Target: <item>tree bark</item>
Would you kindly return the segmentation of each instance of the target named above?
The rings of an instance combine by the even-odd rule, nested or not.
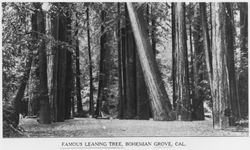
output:
[[[64,118],[66,119],[70,119],[71,117],[71,101],[73,97],[72,93],[73,89],[73,72],[72,63],[73,65],[72,60],[72,52],[68,51],[67,50],[66,55],[67,59],[65,60],[67,61],[66,64],[67,71],[66,72],[66,87],[65,102],[65,106],[64,104],[65,110],[65,114]]]
[[[118,58],[118,68],[119,84],[118,82],[119,86],[119,98],[118,111],[119,115],[118,116],[119,118],[123,118],[124,114],[123,116],[123,110],[122,106],[123,108],[124,95],[123,90],[124,92],[123,83],[123,76],[122,59],[121,42],[121,22],[119,18],[117,21],[117,42]],[[117,12],[118,18],[121,14],[120,13],[120,4],[118,1],[117,6]]]
[[[171,11],[172,27],[171,25],[172,31],[172,74],[173,90],[173,107],[175,110],[177,105],[176,102],[177,96],[178,94],[176,92],[177,83],[176,82],[176,62],[177,54],[175,50],[176,43],[175,39],[176,40],[175,22],[175,5],[173,1],[171,4]]]
[[[125,76],[126,80],[126,98],[125,105],[122,107],[125,107],[125,119],[131,119],[135,117],[136,115],[136,73],[135,68],[136,70],[135,53],[135,46],[134,39],[130,23],[126,6],[125,4],[125,19],[126,17],[125,24],[125,37],[126,35],[125,41],[124,41],[126,45],[125,48],[125,62],[126,72]]]
[[[113,79],[112,78],[112,73],[113,61],[111,55],[112,57],[112,50],[109,46],[109,42],[111,41],[112,37],[109,31],[105,31],[106,27],[105,26],[106,21],[108,18],[108,16],[105,10],[104,9],[108,7],[109,7],[109,3],[103,5],[103,9],[101,12],[102,25],[101,26],[101,32],[102,34],[100,38],[100,61],[99,66],[100,64],[99,79],[98,95],[97,102],[97,106],[95,114],[98,117],[103,117],[102,113],[103,114],[108,115],[110,115],[110,111],[109,113],[110,107],[109,108],[110,103],[109,95],[110,93],[110,87],[112,84]]]
[[[58,95],[57,104],[58,110],[57,117],[57,121],[64,121],[65,119],[65,107],[64,107],[66,99],[66,94],[65,96],[66,88],[66,72],[67,68],[66,65],[67,59],[66,55],[67,47],[66,49],[63,45],[59,45],[58,52],[58,90]],[[60,15],[59,18],[59,27],[58,31],[59,35],[58,37],[59,41],[66,42],[67,42],[66,35],[65,30],[66,32],[66,25],[67,25],[65,16]]]
[[[204,95],[201,83],[203,79],[204,81],[203,71],[203,69],[202,65],[204,61],[203,56],[204,55],[203,50],[203,44],[201,40],[202,36],[201,35],[202,31],[201,22],[201,17],[199,4],[196,4],[194,10],[194,22],[193,26],[194,30],[193,32],[194,44],[194,58],[193,65],[194,71],[193,69],[194,83],[193,103],[192,105],[193,105],[192,119],[195,120],[204,120],[204,106],[203,108]]]
[[[66,114],[65,105],[69,100],[66,94],[67,87],[66,83],[67,71],[67,46],[63,44],[59,43],[61,42],[65,42],[65,43],[69,42],[68,32],[69,20],[68,16],[67,16],[61,14],[53,16],[52,23],[52,35],[54,38],[56,43],[53,48],[54,65],[53,66],[53,93],[52,91],[53,97],[53,107],[54,107],[53,111],[54,121],[57,122],[63,121],[67,118],[65,118]],[[68,7],[68,4],[63,4],[60,6]]]
[[[148,43],[150,43],[148,38],[147,37],[145,25],[146,24],[142,16],[144,15],[142,15],[138,16],[138,15],[134,9],[132,3],[126,3],[128,10],[129,15],[132,26],[133,32],[135,37],[137,49],[142,68],[146,82],[147,88],[150,94],[151,98],[151,104],[153,111],[153,119],[156,120],[172,120],[172,118],[170,114],[171,110],[171,105],[162,80],[161,79],[157,65],[155,60],[153,56],[152,46]]]
[[[65,112],[64,119],[70,119],[71,117],[71,101],[73,97],[72,93],[73,89],[73,64],[72,53],[66,45],[66,68],[65,87],[66,85],[65,94],[65,106],[64,104]],[[71,16],[72,18],[72,13],[69,11],[66,12],[65,25],[66,23],[65,30],[66,28],[65,32],[66,34],[65,41],[68,42],[66,43],[71,45],[72,43],[73,36],[72,31],[72,27],[71,22],[72,24]],[[66,6],[70,8],[71,4],[69,4]]]
[[[76,54],[75,59],[75,79],[76,101],[76,111],[78,115],[81,115],[83,112],[82,100],[81,95],[81,81],[80,76],[81,78],[80,67],[80,57],[79,53],[80,53],[79,45],[79,41],[78,36],[79,31],[80,30],[76,29],[74,37],[75,43],[75,56]],[[79,20],[78,13],[75,13],[75,17],[77,19],[75,20]],[[75,28],[78,28],[79,26],[79,22],[77,21],[76,22]],[[72,108],[74,108],[75,107],[73,103],[72,106],[73,104]],[[71,101],[74,103],[74,100]]]
[[[50,111],[51,121],[55,121],[56,106],[55,101],[55,96],[54,92],[55,90],[55,86],[56,80],[54,80],[55,76],[54,77],[55,59],[55,47],[53,47],[53,43],[51,40],[46,43],[47,55],[47,71],[48,89],[49,100],[50,106]],[[54,19],[50,14],[46,13],[46,35],[51,36],[55,33],[54,28],[55,27],[53,23],[57,21],[55,17]]]
[[[150,106],[150,102],[148,93],[145,81],[142,70],[139,58],[138,53],[136,49],[136,45],[135,40],[133,35],[133,44],[134,48],[133,48],[136,53],[136,74],[136,119],[148,120],[152,115]],[[149,17],[150,19],[149,10],[149,4],[147,3],[146,9],[138,9],[137,12],[140,11],[146,12],[145,13],[146,15],[145,20],[147,20],[148,27],[146,28],[148,36],[149,36]],[[130,25],[131,27],[131,22]]]
[[[125,117],[125,110],[124,108],[127,97],[126,80],[126,70],[125,59],[126,41],[125,43],[126,39],[126,35],[125,35],[126,33],[125,28],[121,28],[121,51],[120,55],[121,71],[121,88],[122,96],[120,104],[120,119],[124,119]]]
[[[89,83],[90,89],[89,101],[90,99],[89,103],[90,102],[89,112],[93,117],[94,113],[94,107],[93,92],[94,88],[93,90],[93,83],[92,68],[92,61],[91,50],[90,39],[91,41],[90,36],[90,31],[89,20],[90,22],[89,17],[89,7],[87,6],[86,14],[87,16],[87,29],[88,45],[88,49],[89,65],[89,81],[90,79]]]
[[[189,121],[192,119],[191,114],[191,105],[189,87],[188,68],[187,51],[186,34],[185,13],[185,3],[176,3],[175,6],[175,25],[176,29],[175,34],[176,32],[175,39],[176,44],[175,49],[175,51],[177,55],[176,58],[176,82],[177,84],[175,89],[176,91],[177,96],[176,103],[176,108],[178,120]]]
[[[248,83],[248,40],[248,4],[246,3],[239,3],[240,13],[240,46],[241,56],[240,71],[238,77],[239,97],[240,102],[241,114],[242,117],[247,118],[248,116]]]
[[[210,43],[213,43],[211,42],[210,41],[209,36],[209,32],[207,24],[206,7],[206,3],[200,3],[200,7],[202,23],[202,28],[203,40],[204,48],[205,52],[204,50],[206,61],[206,66],[208,73],[208,77],[210,85],[210,89],[212,89],[212,56]],[[211,34],[212,36],[212,33]]]
[[[195,70],[195,65],[194,60],[195,54],[193,48],[193,44],[192,31],[193,33],[192,27],[192,23],[190,18],[189,32],[189,36],[190,48],[191,62],[190,60],[191,65],[190,78],[190,87],[191,85],[190,90],[191,92],[190,97],[192,100],[192,109],[193,107],[193,101],[195,101],[195,78],[194,74]],[[193,117],[194,115],[192,115],[192,119],[194,119],[194,117]]]
[[[212,3],[212,21],[213,27],[212,25],[213,31],[212,54],[213,76],[212,96],[213,102],[213,125],[215,129],[222,129],[228,127],[229,125],[230,107],[231,109],[230,102],[229,83],[228,81],[229,77],[228,73],[226,51],[226,18],[225,7],[223,3]]]
[[[76,47],[75,51],[76,55],[76,61],[75,59],[76,63],[76,89],[77,105],[77,111],[78,115],[82,114],[83,110],[81,95],[81,86],[80,75],[81,77],[80,69],[80,65],[79,60],[80,62],[79,50],[80,52],[79,47],[79,40],[77,36],[76,37]]]
[[[228,3],[225,4],[227,12],[226,19],[226,43],[227,41],[226,49],[227,65],[229,77],[229,83],[231,107],[232,114],[231,115],[232,123],[233,123],[238,120],[241,116],[240,115],[240,107],[239,100],[237,95],[236,86],[235,68],[234,53],[234,42],[235,44],[234,33],[235,29],[234,28],[234,20],[232,4]]]
[[[38,51],[39,57],[39,70],[40,88],[40,105],[39,118],[39,122],[43,124],[49,124],[51,123],[50,108],[48,92],[48,88],[47,71],[47,59],[45,42],[42,38],[42,40],[39,45]],[[41,4],[34,4],[37,10],[35,14],[37,18],[37,32],[42,33],[40,34],[45,34],[45,15],[43,14]]]
[[[50,59],[49,63],[50,65],[48,66],[50,71],[49,73],[50,75],[48,76],[50,80],[49,81],[51,80],[51,84],[49,84],[49,92],[50,96],[49,96],[52,102],[51,107],[52,119],[55,123],[57,120],[58,109],[57,104],[58,90],[57,86],[58,88],[58,46],[53,44],[51,50],[51,55],[49,59]],[[51,34],[54,39],[54,40],[58,40],[59,16],[57,15],[53,15],[55,16],[51,17]]]
[[[105,20],[106,14],[104,10],[102,10],[101,13],[102,24],[101,27],[101,34],[102,34],[100,38],[100,55],[99,72],[99,80],[98,91],[97,104],[96,111],[95,113],[96,117],[101,117],[101,114],[102,102],[105,95],[104,95],[105,93],[104,88],[106,85],[107,80],[105,72],[105,64],[104,66],[105,60],[104,62],[106,50],[105,47],[107,34],[104,32],[104,25],[103,25]]]
[[[137,106],[136,111],[136,115],[138,119],[147,120],[150,118],[151,110],[150,105],[150,101],[146,85],[145,80],[143,74],[143,73],[139,59],[139,57],[137,53],[136,46],[134,43],[134,50],[136,50],[136,103]]]

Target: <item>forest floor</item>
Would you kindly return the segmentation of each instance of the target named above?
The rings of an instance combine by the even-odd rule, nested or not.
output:
[[[36,119],[32,118],[25,118],[20,121],[20,126],[24,131],[25,137],[104,137],[127,136],[249,136],[248,131],[248,127],[242,127],[240,126],[229,128],[225,130],[216,130],[212,128],[212,119],[207,119],[203,121],[194,121],[190,122],[178,121],[164,121],[142,120],[129,120],[107,119],[81,118],[76,118],[68,120],[64,122],[58,122],[47,125],[39,124]]]

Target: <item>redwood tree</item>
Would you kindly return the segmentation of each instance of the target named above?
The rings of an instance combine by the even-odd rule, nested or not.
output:
[[[143,75],[143,73],[141,65],[139,58],[138,52],[137,52],[135,40],[133,35],[133,40],[134,50],[136,54],[136,71],[135,69],[136,73],[136,113],[137,119],[146,119],[146,120],[152,117],[151,109],[150,104],[150,98],[147,89],[145,79]],[[147,15],[145,20],[148,20],[149,22],[149,9],[149,4],[147,4],[146,11]],[[142,13],[143,10],[137,9],[138,13]],[[130,25],[131,27],[131,22]],[[148,34],[148,31],[147,32]]]
[[[80,69],[80,58],[79,53],[80,51],[79,46],[78,31],[78,30],[76,31],[75,44],[76,42],[75,46],[75,50],[76,58],[75,56],[76,72],[76,76],[75,74],[76,82],[76,91],[77,107],[77,113],[80,114],[83,112],[81,94],[81,85],[80,74],[81,76]]]
[[[221,3],[212,3],[212,25],[213,35],[212,40],[213,38],[212,47],[212,56],[213,74],[212,89],[213,111],[213,122],[214,128],[219,129],[225,128],[229,126],[229,119],[231,111],[230,95],[229,90],[229,84],[228,80],[229,78],[227,65],[226,46],[226,19],[225,4]]]
[[[173,60],[175,60],[175,66],[172,66],[176,68],[175,75],[176,81],[177,82],[172,85],[175,86],[176,105],[176,109],[178,118],[176,119],[181,120],[191,120],[191,103],[189,93],[188,65],[187,52],[186,33],[185,12],[185,3],[175,3],[174,9],[175,25],[174,24],[175,30],[175,51],[174,49],[175,54]]]
[[[155,60],[153,56],[152,46],[151,46],[148,38],[147,37],[146,28],[145,26],[146,24],[142,16],[138,16],[137,12],[134,9],[132,3],[126,3],[128,10],[129,16],[131,23],[135,39],[140,62],[141,63],[144,76],[146,82],[147,88],[151,97],[151,105],[153,113],[153,119],[156,120],[172,120],[172,116],[170,114],[172,108],[162,80],[161,79],[159,71]]]
[[[242,117],[247,118],[248,114],[248,84],[246,84],[248,81],[248,31],[248,3],[238,3],[238,4],[240,11],[240,52],[241,50],[240,70],[239,74],[237,78],[239,83],[238,82],[239,92],[239,96],[241,112]]]
[[[91,41],[90,36],[90,30],[89,21],[90,23],[89,14],[89,9],[88,5],[86,10],[87,20],[87,29],[88,45],[88,50],[89,66],[89,88],[90,86],[89,93],[90,91],[89,98],[89,103],[90,101],[89,108],[89,113],[92,115],[94,115],[94,107],[93,92],[94,88],[93,90],[93,82],[92,67],[92,61],[91,50],[90,39]]]
[[[206,79],[205,78],[203,73],[204,71],[203,67],[204,61],[204,55],[203,50],[204,48],[202,40],[201,42],[202,36],[202,32],[201,19],[200,8],[198,3],[196,3],[194,8],[193,27],[193,38],[194,44],[193,63],[193,71],[194,85],[193,87],[194,89],[192,105],[193,110],[192,114],[192,118],[195,120],[204,120],[204,110],[203,103],[205,96],[205,94],[203,90],[202,91],[202,86],[201,82]]]
[[[98,89],[97,104],[95,114],[98,117],[102,117],[104,116],[100,113],[102,112],[106,114],[107,115],[109,115],[109,104],[110,84],[111,86],[113,80],[112,79],[111,72],[113,64],[112,55],[112,51],[109,45],[112,38],[111,32],[107,30],[105,22],[109,19],[109,17],[106,10],[104,9],[110,6],[110,3],[107,3],[102,5],[101,18],[102,23],[101,27],[100,46],[100,53],[99,72],[99,82]]]
[[[235,29],[234,28],[234,23],[233,8],[231,3],[225,3],[226,13],[226,17],[225,21],[226,25],[225,30],[226,36],[225,34],[226,40],[226,48],[227,66],[228,72],[229,88],[231,108],[231,119],[232,123],[233,123],[240,118],[240,107],[239,100],[237,95],[236,86],[235,68],[234,53],[234,46],[235,48],[234,42],[235,44],[234,33]]]
[[[67,64],[67,60],[71,59],[69,52],[68,53],[69,48],[66,43],[70,43],[69,42],[72,38],[68,36],[69,34],[70,20],[69,18],[70,16],[68,11],[66,14],[61,13],[59,14],[53,14],[51,21],[51,26],[52,36],[55,40],[53,44],[52,50],[53,60],[53,65],[51,65],[53,72],[52,71],[53,80],[52,78],[53,83],[51,89],[52,89],[51,96],[53,98],[52,103],[53,117],[53,121],[57,122],[59,121],[63,121],[68,118],[66,114],[67,114],[67,110],[70,105],[66,106],[67,103],[69,103],[70,99],[66,94],[67,89],[69,85],[67,80],[72,77],[71,76],[72,71],[69,71],[69,67],[73,67],[68,65]],[[69,4],[63,3],[57,3],[52,5],[64,7],[64,9],[68,9]]]
[[[48,93],[47,73],[47,62],[46,53],[45,40],[44,42],[43,38],[39,44],[38,52],[39,56],[39,70],[40,88],[40,105],[39,118],[39,122],[43,124],[47,124],[51,123],[50,109]],[[34,7],[36,8],[36,14],[35,12],[36,18],[37,28],[37,32],[41,34],[45,34],[45,16],[42,9],[42,4],[38,3],[34,3]]]
[[[130,23],[126,6],[125,4],[125,31],[125,37],[124,41],[122,41],[125,45],[124,50],[125,56],[124,54],[126,73],[125,71],[125,75],[126,81],[125,79],[126,85],[125,83],[126,92],[126,96],[125,105],[123,106],[125,109],[125,115],[124,117],[128,119],[134,118],[136,115],[136,73],[135,50],[135,46],[134,39]]]

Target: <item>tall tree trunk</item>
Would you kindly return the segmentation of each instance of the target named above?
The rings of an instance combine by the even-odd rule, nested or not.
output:
[[[136,117],[136,92],[136,73],[135,68],[136,70],[135,61],[135,46],[133,34],[131,30],[131,26],[129,21],[128,14],[126,6],[125,7],[125,17],[124,26],[122,30],[122,46],[121,48],[123,56],[122,59],[121,57],[123,63],[124,61],[123,67],[124,89],[121,89],[124,91],[123,104],[121,110],[122,108],[123,115],[120,119],[132,119]]]
[[[153,111],[153,119],[156,120],[172,120],[172,118],[170,114],[171,110],[171,105],[166,91],[164,87],[163,81],[161,79],[159,71],[155,60],[153,56],[152,46],[148,43],[150,43],[146,33],[146,28],[145,26],[146,24],[142,16],[144,15],[142,15],[138,16],[137,12],[134,9],[132,3],[126,3],[134,35],[135,39],[140,62],[141,62],[142,68],[146,82],[147,88],[150,94],[151,98],[151,104]]]
[[[48,76],[51,81],[51,83],[49,87],[49,92],[52,103],[51,106],[52,107],[51,112],[53,115],[52,119],[55,123],[57,121],[57,117],[58,109],[57,104],[58,90],[57,86],[58,88],[58,47],[57,45],[53,45],[51,49],[51,54],[49,63],[50,65],[48,66],[50,71],[50,75]],[[59,16],[57,15],[53,15],[55,16],[51,17],[51,33],[52,37],[56,40],[58,40]]]
[[[120,19],[118,19],[117,22],[117,42],[118,58],[118,66],[119,82],[119,105],[118,109],[119,113],[119,118],[123,118],[124,116],[123,106],[124,98],[125,94],[124,96],[124,87],[123,80],[124,76],[123,78],[123,72],[122,55],[121,40],[122,42],[121,33],[121,23]],[[120,4],[118,1],[117,6],[117,13],[118,17],[120,17],[121,13],[120,15]]]
[[[212,88],[212,56],[210,44],[211,43],[209,37],[209,32],[207,24],[206,6],[206,3],[200,3],[200,7],[202,23],[202,28],[203,40],[204,48],[205,52],[204,50],[206,61],[206,66],[208,73],[208,77],[210,85],[211,90]],[[212,18],[212,17],[213,16],[209,17]],[[212,33],[211,34],[212,36]]]
[[[227,44],[226,45],[226,49],[227,65],[229,77],[229,83],[231,107],[232,114],[231,115],[232,123],[233,123],[240,118],[240,108],[239,100],[237,95],[236,86],[235,68],[234,53],[234,45],[235,41],[234,36],[234,21],[232,4],[228,3],[226,3],[227,16],[226,17],[226,40]]]
[[[238,78],[239,96],[241,112],[242,117],[247,118],[248,116],[248,83],[248,40],[248,3],[239,3],[240,13],[240,47],[241,55],[240,72],[237,78]]]
[[[39,70],[40,88],[40,105],[39,118],[39,122],[43,124],[47,124],[51,123],[50,108],[48,92],[48,88],[47,71],[47,62],[46,49],[45,42],[46,41],[42,40],[39,45],[38,51],[39,55]],[[45,15],[43,14],[41,4],[37,3],[35,5],[34,3],[36,10],[37,8],[36,14],[35,12],[37,19],[37,31],[42,34],[45,34]]]
[[[135,42],[134,44],[134,49],[136,52],[136,100],[137,104],[136,113],[137,119],[142,119],[147,120],[149,119],[151,114],[150,101],[146,85],[145,80],[143,74],[142,68],[140,63],[138,54],[137,52]],[[133,39],[134,41],[134,38]]]
[[[205,58],[206,66],[208,77],[210,88],[210,92],[212,99],[213,102],[215,97],[213,94],[214,94],[213,89],[213,74],[212,57],[212,53],[211,46],[213,42],[212,43],[213,34],[213,30],[212,13],[212,7],[210,2],[210,15],[211,29],[211,33],[209,37],[209,33],[208,24],[207,22],[206,3],[200,3],[200,10],[201,14],[202,28],[203,41],[204,49]],[[211,38],[211,39],[209,38],[210,36]],[[214,114],[214,111],[213,112]]]
[[[72,63],[73,65],[72,60],[72,52],[68,51],[67,50],[66,55],[67,59],[65,60],[67,61],[66,64],[67,69],[66,74],[66,81],[65,85],[66,87],[65,102],[65,106],[64,104],[65,110],[65,114],[64,118],[66,119],[70,119],[71,117],[71,101],[73,97],[72,93],[73,89],[73,72]]]
[[[133,35],[133,44],[134,48],[133,48],[136,54],[135,63],[136,61],[136,119],[140,119],[147,120],[151,117],[152,117],[152,114],[150,106],[150,102],[149,98],[150,98],[148,94],[146,85],[142,70],[139,58],[138,53],[136,49],[136,45],[135,40]],[[146,31],[149,37],[149,23],[150,19],[149,6],[151,6],[147,3],[146,9],[138,9],[137,12],[141,11],[145,12],[146,16],[144,17],[147,22],[148,26],[146,29]],[[131,27],[131,22],[130,25]]]
[[[88,47],[89,63],[89,81],[90,79],[89,83],[90,89],[89,88],[90,92],[89,98],[90,102],[89,113],[92,115],[94,115],[94,108],[93,93],[93,84],[92,69],[92,61],[91,50],[90,39],[91,41],[90,36],[90,31],[89,20],[90,22],[89,17],[89,7],[87,6],[86,14],[87,16],[87,29],[88,43]]]
[[[80,63],[80,57],[79,53],[80,53],[79,45],[79,41],[78,36],[79,30],[77,29],[75,32],[75,40],[74,38],[75,42],[75,55],[76,53],[75,60],[75,79],[76,101],[76,110],[78,115],[81,115],[83,111],[82,105],[81,90],[81,80]],[[75,19],[78,20],[79,20],[79,18],[78,13],[75,13]],[[75,28],[77,28],[79,27],[79,23],[77,20],[76,23]],[[73,104],[72,108],[74,108],[75,107],[73,103],[72,106]],[[74,100],[71,101],[74,103]]]
[[[73,64],[72,55],[73,53],[67,47],[66,52],[66,73],[65,84],[66,88],[65,95],[65,106],[64,104],[65,110],[65,114],[64,119],[70,119],[71,117],[71,101],[73,97],[72,93],[73,89]],[[67,11],[66,14],[67,17],[65,18],[66,28],[66,35],[65,40],[68,44],[72,45],[73,34],[72,33],[72,24],[71,26],[72,20],[71,22],[72,13],[69,11]],[[72,4],[68,4],[68,7],[72,6],[70,5]]]
[[[118,58],[118,75],[119,79],[118,83],[119,89],[119,98],[118,111],[119,115],[118,113],[118,118],[122,118],[123,114],[122,109],[122,104],[124,96],[123,94],[123,90],[122,75],[122,67],[121,58],[122,60],[121,55],[121,32],[120,25],[121,27],[120,19],[118,19],[117,22],[117,42]],[[118,2],[117,5],[117,16],[120,17],[120,2]]]
[[[106,50],[105,48],[106,40],[107,35],[106,34],[104,31],[104,25],[103,25],[105,20],[106,14],[106,13],[103,9],[101,12],[101,18],[102,22],[101,29],[101,34],[102,34],[100,38],[100,54],[99,71],[99,78],[98,93],[97,102],[96,111],[95,113],[96,117],[101,117],[101,113],[102,103],[104,96],[105,93],[104,88],[106,85],[107,79],[106,81],[105,67],[104,62]]]
[[[121,28],[121,51],[120,55],[121,71],[121,79],[122,87],[121,85],[122,91],[121,89],[122,93],[122,98],[120,104],[120,118],[123,119],[125,118],[125,110],[124,108],[127,97],[126,80],[126,71],[125,58],[126,44],[125,40],[126,42],[126,32],[125,28]]]
[[[55,64],[55,47],[53,47],[53,43],[52,41],[48,41],[46,44],[47,54],[47,73],[48,87],[48,91],[50,107],[51,112],[50,110],[51,121],[55,121],[55,114],[57,109],[56,107],[55,100],[55,96],[56,96],[54,92],[55,92],[55,86],[56,82],[54,74]],[[52,35],[55,34],[56,31],[53,29],[57,29],[55,27],[55,25],[57,21],[56,16],[54,19],[50,14],[46,13],[46,35],[50,36],[54,36]]]
[[[103,5],[103,9],[101,12],[101,17],[102,21],[101,32],[102,34],[100,40],[100,45],[101,43],[100,50],[100,63],[99,80],[98,95],[97,102],[97,106],[95,114],[97,117],[101,117],[101,111],[103,115],[110,115],[110,111],[109,113],[110,107],[109,108],[110,102],[110,100],[109,95],[111,91],[110,90],[110,86],[112,85],[112,81],[113,79],[111,75],[112,75],[112,71],[113,63],[111,55],[112,57],[112,50],[109,46],[108,42],[110,42],[113,38],[110,31],[105,31],[105,25],[106,21],[108,18],[109,17],[104,9],[108,7],[110,3],[107,3]]]
[[[127,119],[131,119],[135,117],[136,115],[136,73],[135,68],[136,70],[135,53],[135,46],[134,39],[130,23],[126,6],[125,7],[125,19],[126,17],[125,24],[125,34],[126,38],[124,42],[125,42],[126,46],[125,47],[125,62],[126,72],[125,76],[126,80],[126,97],[125,106],[122,107],[125,107],[125,118]]]
[[[65,119],[65,112],[66,114],[65,107],[65,102],[69,101],[66,98],[66,90],[67,84],[66,86],[67,66],[67,46],[63,45],[59,44],[61,45],[55,45],[53,48],[54,65],[53,66],[53,107],[54,107],[53,111],[54,117],[54,121],[64,121]],[[69,23],[68,18],[64,15],[59,14],[61,15],[57,15],[53,16],[52,23],[52,35],[56,41],[56,42],[60,41],[61,42],[68,42],[69,40],[68,36],[67,35],[67,27]],[[62,6],[67,7],[68,4],[62,4]]]
[[[66,61],[67,63],[67,58],[66,54],[67,48],[64,47],[66,46],[60,45],[59,44],[58,53],[58,90],[58,94],[57,105],[58,109],[57,118],[59,122],[65,120],[65,107],[64,107],[66,99],[66,94],[65,96],[66,88],[66,74],[67,66]],[[67,25],[66,21],[66,17],[61,15],[59,18],[59,29],[58,33],[59,33],[58,37],[59,41],[66,42],[67,42],[66,35],[65,30],[66,32],[66,25]]]
[[[82,114],[83,110],[81,95],[81,86],[80,75],[81,77],[80,68],[80,60],[79,51],[80,53],[79,44],[79,40],[77,34],[76,36],[76,46],[75,50],[76,56],[76,61],[75,59],[76,63],[76,89],[77,105],[77,111],[78,115]],[[77,32],[78,34],[78,31]]]
[[[212,54],[213,76],[212,96],[213,102],[213,124],[215,129],[220,129],[228,127],[229,125],[230,107],[231,109],[230,102],[229,83],[228,81],[229,77],[228,73],[226,51],[226,16],[225,7],[223,3],[212,3],[212,17],[213,31]]]
[[[175,50],[176,43],[175,39],[176,41],[175,21],[175,5],[173,1],[171,4],[171,11],[172,27],[171,25],[172,31],[172,74],[173,90],[173,108],[176,109],[176,103],[178,93],[177,95],[176,91],[177,84],[176,81],[176,64],[177,52]]]
[[[176,33],[175,38],[176,45],[175,47],[175,51],[177,55],[176,58],[176,69],[176,82],[177,84],[175,89],[177,94],[176,104],[176,108],[178,119],[179,120],[183,120],[187,121],[192,119],[191,116],[191,103],[189,93],[190,95],[189,89],[188,66],[187,53],[186,34],[185,13],[185,3],[176,3],[175,6],[175,28],[176,26],[175,33]]]
[[[204,120],[204,106],[203,108],[204,94],[202,88],[201,89],[202,85],[200,84],[204,78],[202,71],[203,73],[203,69],[202,65],[204,61],[203,58],[203,44],[200,40],[202,36],[201,35],[202,30],[201,25],[201,18],[199,4],[196,4],[194,10],[194,23],[193,25],[194,29],[193,33],[194,43],[194,58],[193,65],[194,71],[193,69],[194,80],[194,84],[193,103],[193,109],[192,116],[193,120]]]
[[[195,99],[195,82],[194,84],[195,80],[194,74],[195,66],[194,60],[195,54],[193,48],[193,44],[192,31],[193,33],[192,27],[192,23],[190,18],[189,32],[189,36],[190,48],[191,62],[190,60],[191,65],[190,78],[190,87],[191,85],[190,90],[191,92],[190,97],[192,100],[192,108],[193,106],[193,102]]]

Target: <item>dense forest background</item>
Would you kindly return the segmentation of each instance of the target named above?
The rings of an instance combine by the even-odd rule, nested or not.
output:
[[[110,3],[11,3],[2,3],[2,45],[3,121],[4,135],[8,136],[11,130],[18,131],[20,115],[35,118],[42,124],[49,124],[53,122],[59,122],[76,117],[101,118],[136,119],[149,120],[149,119],[165,121],[176,120],[188,121],[197,120],[203,120],[207,117],[213,117],[214,128],[221,129],[236,125],[242,120],[248,120],[248,3]]]

